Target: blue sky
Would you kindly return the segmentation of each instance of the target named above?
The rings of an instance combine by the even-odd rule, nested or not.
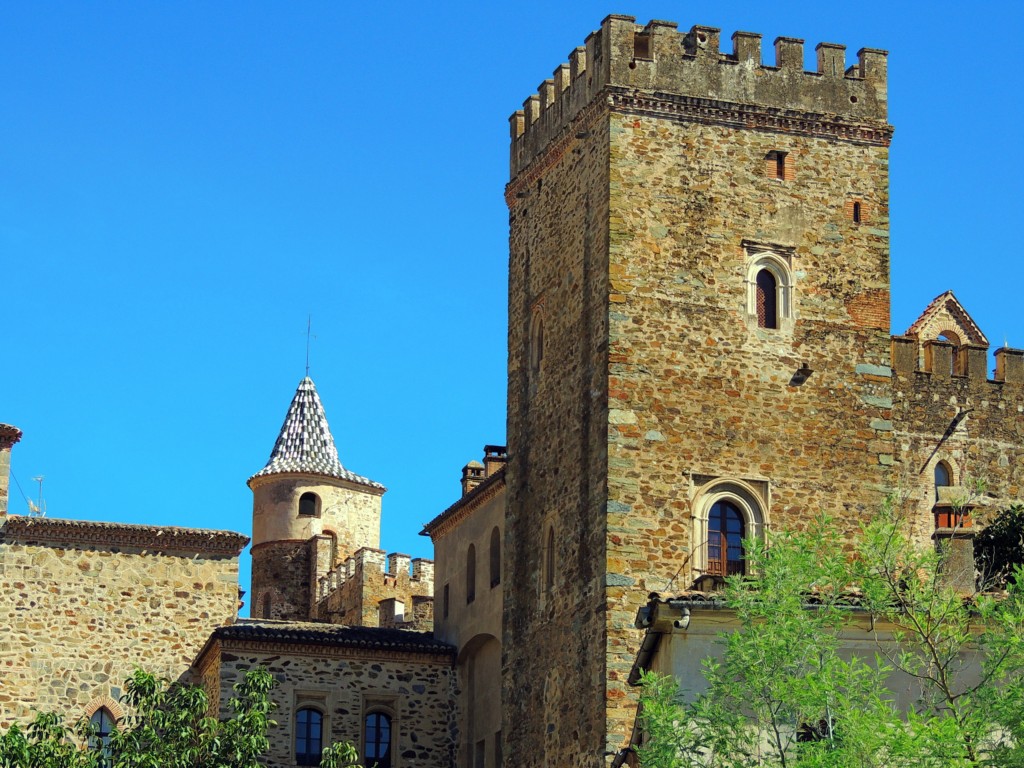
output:
[[[304,366],[307,315],[313,315],[312,370],[346,467],[385,484],[383,547],[429,558],[420,526],[457,498],[460,468],[488,443],[504,441],[507,230],[508,116],[609,12],[722,27],[724,42],[737,29],[763,33],[766,64],[776,35],[804,37],[809,68],[817,41],[845,43],[849,63],[860,46],[890,49],[893,330],[901,333],[934,296],[951,287],[995,345],[1024,346],[1019,288],[1013,276],[1022,181],[1020,69],[1024,6],[1017,3],[720,3],[382,3],[364,8],[338,2],[11,2],[0,5],[0,65],[3,87],[0,139],[0,265],[5,373],[0,379],[0,419],[26,431],[12,458],[12,474],[33,498],[41,474],[50,516],[250,530],[251,496],[244,480],[264,465]],[[12,482],[11,509],[26,509],[17,486]],[[248,589],[248,555],[244,556],[242,583]]]

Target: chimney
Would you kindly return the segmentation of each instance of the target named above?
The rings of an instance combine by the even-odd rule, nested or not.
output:
[[[462,496],[466,495],[480,484],[485,478],[485,469],[483,465],[476,461],[471,461],[462,469],[462,478],[461,482],[462,488]]]
[[[484,445],[484,458],[485,476],[489,478],[505,465],[507,458],[507,450],[506,446],[500,445]]]
[[[0,517],[5,516],[8,510],[8,494],[10,478],[10,466],[11,452],[13,445],[20,441],[22,434],[21,430],[11,425],[5,424],[0,424]]]

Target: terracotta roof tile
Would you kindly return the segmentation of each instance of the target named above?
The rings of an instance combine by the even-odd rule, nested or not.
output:
[[[284,642],[384,650],[454,655],[456,651],[454,647],[434,638],[432,633],[391,628],[349,626],[310,622],[297,622],[262,620],[241,620],[233,625],[217,628],[213,637],[224,640],[240,640]]]

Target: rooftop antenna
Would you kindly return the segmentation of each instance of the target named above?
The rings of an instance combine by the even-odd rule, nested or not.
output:
[[[33,478],[39,485],[38,498],[38,503],[33,503],[30,499],[26,499],[29,507],[29,513],[31,516],[46,517],[46,505],[43,499],[42,486],[43,486],[44,476],[40,475]]]
[[[307,378],[308,376],[310,367],[309,360],[311,338],[317,338],[311,334],[311,314],[307,316],[307,329],[306,352],[306,360],[305,371]]]

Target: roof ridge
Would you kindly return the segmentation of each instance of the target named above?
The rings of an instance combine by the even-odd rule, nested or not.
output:
[[[385,486],[348,470],[342,465],[324,408],[313,380],[307,374],[300,382],[293,397],[273,449],[266,465],[249,479],[276,474],[289,473],[302,473],[341,479],[381,489]]]

